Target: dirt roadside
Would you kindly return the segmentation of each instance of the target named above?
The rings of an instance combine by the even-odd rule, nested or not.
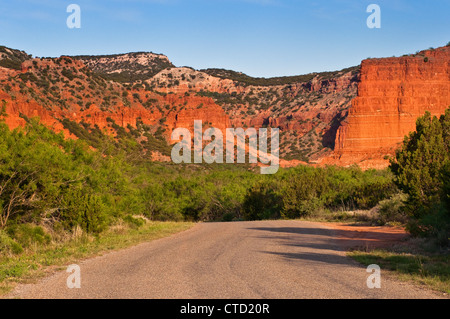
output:
[[[321,223],[321,224],[332,228],[336,231],[338,243],[344,250],[351,250],[358,249],[367,250],[377,248],[383,248],[388,247],[394,244],[399,243],[405,240],[410,236],[403,227],[395,226],[366,226],[354,225],[347,223],[326,223]]]

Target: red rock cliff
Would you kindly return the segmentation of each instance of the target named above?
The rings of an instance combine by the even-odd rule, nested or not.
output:
[[[358,162],[362,160],[368,160],[368,166],[386,166],[388,161],[380,162],[384,155],[393,153],[409,132],[415,130],[415,120],[429,110],[434,115],[441,115],[450,105],[450,72],[449,68],[450,54],[450,46],[437,49],[424,51],[417,54],[398,58],[369,59],[362,62],[357,98],[353,100],[347,119],[339,129],[336,136],[335,151],[335,157],[340,160],[341,164]],[[371,165],[369,160],[376,160],[378,164]]]

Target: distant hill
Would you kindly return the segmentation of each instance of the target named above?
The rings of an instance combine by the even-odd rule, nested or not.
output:
[[[163,70],[174,66],[165,55],[148,52],[134,52],[133,53],[106,55],[90,56],[86,55],[80,56],[73,56],[73,58],[83,61],[91,70],[107,79],[123,83],[132,83],[138,81],[143,81],[148,79]]]
[[[313,73],[302,75],[293,76],[275,77],[268,78],[262,77],[252,77],[240,72],[230,70],[215,68],[202,69],[200,71],[216,77],[224,79],[228,79],[242,83],[247,85],[262,86],[271,86],[291,84],[295,83],[304,82],[308,82],[317,77],[324,79],[329,79],[348,72],[353,72],[357,73],[359,69],[359,66],[354,66],[339,71],[327,72]]]
[[[0,46],[0,66],[6,68],[20,70],[21,68],[21,64],[25,61],[31,58],[31,55],[29,55],[23,51],[8,48],[4,46]]]

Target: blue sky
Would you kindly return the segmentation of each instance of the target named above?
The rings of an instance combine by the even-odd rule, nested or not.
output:
[[[69,0],[0,0],[0,44],[22,50],[39,57],[66,55],[123,53],[135,51],[148,51],[165,54],[176,66],[189,66],[199,69],[213,67],[230,69],[261,77],[294,75],[315,72],[336,70],[359,64],[361,60],[370,57],[397,56],[447,44],[450,40],[450,0],[308,0]],[[367,14],[366,9],[371,2],[381,7],[381,29],[369,29],[366,24]],[[67,6],[73,3],[81,7],[81,29],[68,29],[66,19],[71,14],[66,12]]]

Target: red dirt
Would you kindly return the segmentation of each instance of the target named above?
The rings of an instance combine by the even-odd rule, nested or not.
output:
[[[362,226],[339,223],[325,223],[325,225],[330,226],[337,231],[338,237],[339,245],[346,250],[349,250],[359,248],[367,249],[380,248],[384,248],[400,242],[408,237],[409,235],[403,227],[383,226]]]

